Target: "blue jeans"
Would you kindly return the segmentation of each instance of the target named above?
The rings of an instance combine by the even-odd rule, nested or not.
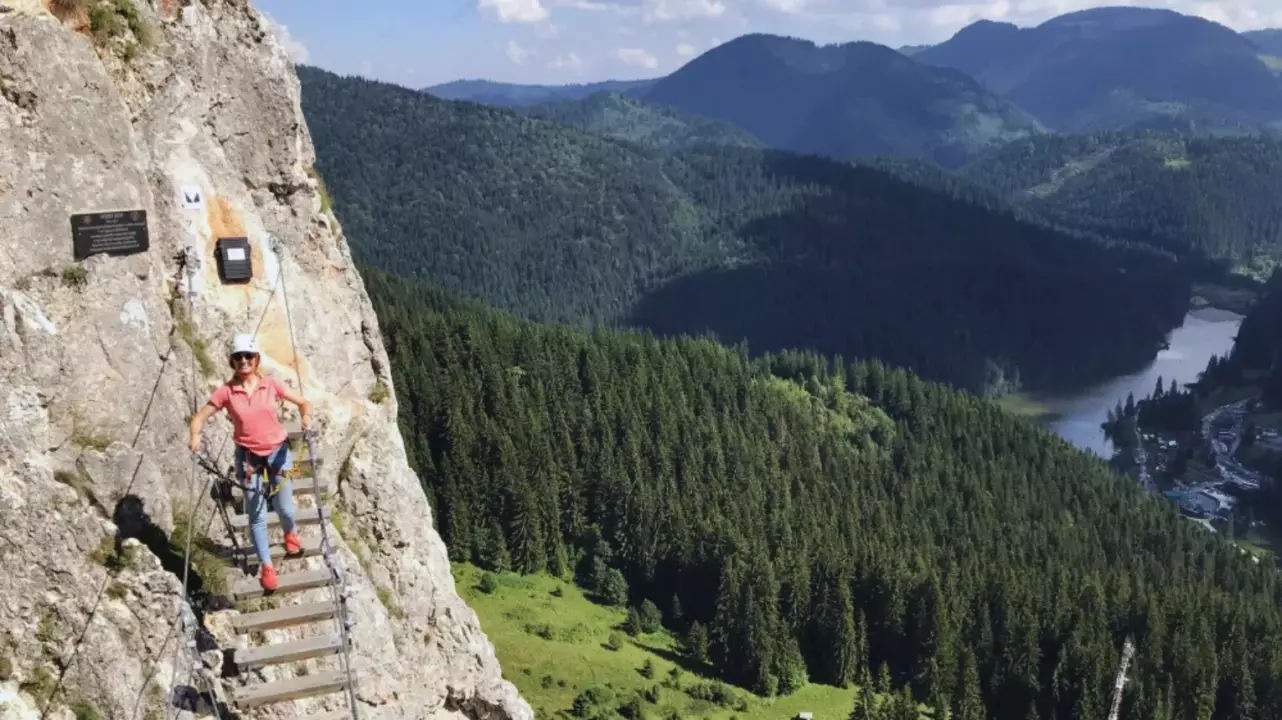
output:
[[[235,446],[235,465],[238,476],[250,488],[244,495],[244,511],[249,518],[253,543],[261,566],[271,566],[270,550],[267,528],[267,503],[261,470],[245,479],[247,452],[243,447]],[[282,530],[287,533],[295,530],[296,518],[291,481],[282,475],[293,467],[293,459],[287,441],[266,457],[266,464],[278,488],[272,499],[273,508],[280,518]],[[261,461],[256,461],[255,465],[247,465],[251,469]]]

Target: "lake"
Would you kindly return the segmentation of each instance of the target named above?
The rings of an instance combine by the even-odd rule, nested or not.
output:
[[[1159,352],[1153,361],[1144,369],[1131,375],[1122,376],[1072,395],[1060,396],[1038,396],[1031,399],[1047,411],[1044,425],[1077,446],[1092,451],[1106,459],[1112,456],[1112,447],[1100,426],[1106,419],[1108,412],[1132,392],[1138,401],[1152,392],[1159,377],[1168,388],[1172,378],[1181,384],[1196,381],[1213,355],[1224,355],[1231,349],[1243,316],[1230,311],[1214,308],[1190,310],[1181,326],[1171,332],[1168,339],[1170,347]]]

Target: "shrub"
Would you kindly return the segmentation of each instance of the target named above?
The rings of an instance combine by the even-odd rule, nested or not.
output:
[[[606,643],[606,648],[613,651],[617,651],[623,647],[625,641],[622,635],[617,632],[611,632]]]
[[[376,594],[390,616],[395,619],[403,619],[405,615],[404,611],[395,601],[390,590],[382,587],[376,587]]]
[[[621,606],[626,604],[628,595],[628,584],[621,571],[616,568],[610,568],[604,575],[599,592],[603,602],[611,606]]]
[[[622,716],[631,720],[642,720],[646,717],[642,700],[640,696],[634,695],[618,707],[617,713]]]
[[[545,640],[553,640],[553,631],[550,625],[546,623],[529,624],[525,628],[526,632],[540,637]]]
[[[642,631],[646,633],[653,633],[659,631],[662,626],[662,614],[655,604],[649,598],[642,601],[639,612]]]
[[[212,595],[223,595],[228,591],[227,574],[232,564],[218,554],[218,546],[197,529],[191,538],[189,562],[192,572],[200,578],[205,589]],[[180,556],[187,552],[188,534],[193,532],[191,515],[181,510],[174,513],[174,529],[169,542],[171,550]]]
[[[57,682],[53,674],[47,667],[42,666],[35,669],[30,676],[20,683],[20,690],[29,694],[43,704],[55,690]]]
[[[118,551],[115,539],[111,537],[103,537],[97,548],[90,553],[90,559],[105,568],[113,575],[135,566],[137,558],[137,547],[122,545]]]
[[[580,693],[573,701],[571,712],[574,716],[585,718],[596,716],[598,710],[613,700],[613,692],[608,688],[600,686],[591,686]]]
[[[102,720],[102,714],[96,706],[84,700],[80,700],[71,705],[71,709],[76,720]]]
[[[629,635],[635,637],[642,633],[642,622],[639,611],[634,607],[630,607],[628,611],[623,627],[624,631]]]
[[[87,272],[83,266],[77,264],[69,266],[63,270],[61,277],[64,285],[78,291],[82,290],[87,284]]]
[[[687,652],[693,660],[701,664],[707,663],[708,659],[708,637],[706,629],[696,620],[691,626],[685,638],[685,644]]]

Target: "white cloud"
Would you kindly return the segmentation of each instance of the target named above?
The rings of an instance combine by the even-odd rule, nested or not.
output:
[[[661,22],[720,18],[729,14],[730,7],[727,3],[733,4],[743,0],[548,0],[554,6],[572,9],[597,11],[611,10],[623,18],[641,20],[647,24]]]
[[[646,0],[644,6],[644,18],[646,22],[715,18],[722,16],[727,10],[726,4],[720,0]]]
[[[584,62],[574,51],[558,56],[548,63],[548,67],[552,69],[570,72],[574,74],[582,74],[584,67]]]
[[[766,8],[786,13],[798,13],[806,10],[812,4],[807,0],[760,0],[760,3]]]
[[[531,54],[513,40],[509,40],[506,46],[505,53],[511,62],[517,65],[522,65]]]
[[[549,17],[549,13],[539,0],[477,0],[477,7],[480,12],[492,14],[500,23],[535,23],[544,21]]]
[[[943,42],[967,24],[983,19],[1009,22],[1028,28],[1065,13],[1108,4],[1165,8],[1223,23],[1236,30],[1282,26],[1282,0],[468,0],[465,9],[481,8],[488,23],[477,56],[432,66],[419,65],[419,77],[483,75],[526,82],[599,80],[624,70],[657,74],[743,33],[758,32],[792,35],[823,44],[867,40],[893,46]],[[371,56],[384,71],[382,56]],[[399,59],[389,67],[403,67],[407,62]],[[508,39],[512,37],[517,48],[509,52]],[[283,43],[284,31],[273,28]],[[315,46],[318,41],[308,35],[308,44]],[[431,32],[448,33],[449,29],[437,28]]]
[[[294,63],[299,64],[306,63],[310,56],[308,49],[302,42],[293,37],[288,27],[277,21],[270,14],[264,13],[264,17],[276,39],[289,54]]]
[[[361,76],[371,79],[374,79],[373,64],[368,60],[363,60],[361,64]]]
[[[616,55],[619,60],[627,64],[634,65],[648,69],[654,69],[658,67],[658,59],[643,48],[621,48],[617,50]]]
[[[836,25],[856,34],[861,38],[889,44],[904,42],[941,42],[963,27],[980,19],[1011,22],[1024,27],[1035,26],[1058,15],[1101,6],[1137,6],[1167,9],[1217,22],[1239,31],[1282,25],[1282,3],[1273,0],[1093,0],[755,0],[760,6],[790,13],[805,21],[831,26]]]
[[[617,6],[609,2],[602,2],[595,0],[550,0],[553,6],[557,7],[580,10],[597,11],[610,9]]]

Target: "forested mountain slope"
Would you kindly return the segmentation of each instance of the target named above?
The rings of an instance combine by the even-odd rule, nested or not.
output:
[[[1248,377],[1263,390],[1263,398],[1274,407],[1282,409],[1282,269],[1278,269],[1273,274],[1260,298],[1244,318],[1227,362],[1214,363],[1208,370],[1207,390],[1220,386],[1246,383]],[[1282,505],[1277,515],[1282,519]],[[1282,492],[1277,497],[1282,502]]]
[[[962,29],[952,39],[915,53],[914,60],[963,71],[1059,132],[1076,132],[1118,129],[1157,122],[1182,124],[1200,131],[1216,128],[1259,127],[1282,121],[1282,87],[1260,58],[1256,44],[1221,24],[1167,10],[1129,7],[1104,7],[1063,14],[1032,28],[1020,28],[1012,24],[982,20]]]
[[[655,105],[622,94],[601,92],[580,100],[540,104],[525,109],[526,114],[560,123],[581,131],[644,144],[665,151],[706,144],[761,148],[765,145],[745,130],[729,123],[678,112],[669,108]]]
[[[1166,332],[1180,322],[1188,299],[1188,282],[1168,262],[1098,247],[937,192],[919,188],[872,169],[779,152],[708,146],[669,154],[608,140],[502,109],[440,101],[415,91],[300,67],[305,115],[317,148],[318,163],[358,260],[441,285],[536,320],[587,325],[641,325],[663,333],[712,332],[729,344],[745,338],[753,352],[795,347],[883,360],[979,391],[1011,389],[1016,377],[1035,387],[1086,382],[1134,369],[1147,361]]]
[[[812,354],[788,353],[754,360],[705,340],[659,340],[643,335],[536,325],[369,267],[363,272],[390,352],[407,446],[431,498],[452,557],[489,567],[572,575],[608,602],[653,600],[670,627],[691,637],[690,663],[706,637],[709,661],[718,676],[764,693],[789,693],[805,682],[866,684],[882,672],[935,707],[948,706],[959,720],[1104,717],[1122,640],[1130,634],[1139,645],[1122,713],[1127,718],[1273,718],[1282,714],[1282,615],[1277,573],[1179,519],[1171,508],[1107,471],[1103,462],[993,405],[875,363],[834,365]]]
[[[1250,31],[1243,33],[1246,38],[1253,42],[1263,55],[1282,58],[1282,29],[1265,29],[1267,30]]]
[[[1198,254],[1234,265],[1254,266],[1267,274],[1270,264],[1282,258],[1282,142],[1263,138],[1197,138],[1161,133],[1102,132],[1093,134],[1044,136],[1017,141],[983,156],[958,172],[965,177],[1051,221],[1150,243],[1182,256]]]
[[[450,100],[464,100],[509,107],[520,107],[558,101],[572,101],[582,99],[599,92],[641,94],[653,84],[654,80],[624,81],[606,81],[594,83],[565,85],[528,85],[505,83],[483,80],[458,80],[425,88],[423,91],[441,99]]]
[[[736,124],[775,148],[845,160],[872,155],[924,157],[948,166],[957,166],[980,151],[1003,142],[1044,131],[1040,124],[1025,112],[997,96],[963,73],[922,64],[895,50],[866,41],[822,47],[800,39],[750,33],[708,51],[652,85],[644,94],[645,101]]]

